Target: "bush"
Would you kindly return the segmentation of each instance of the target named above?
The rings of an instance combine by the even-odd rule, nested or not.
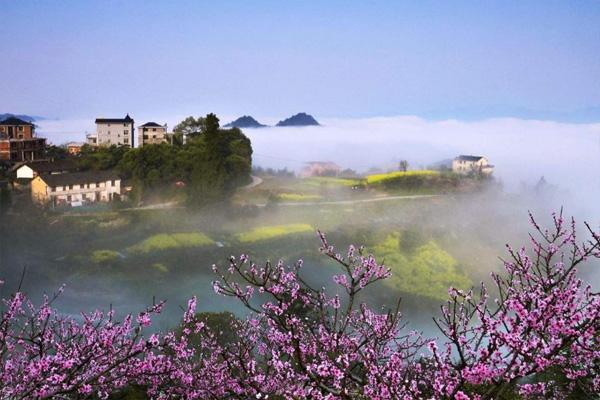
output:
[[[158,251],[186,248],[200,247],[213,244],[213,240],[203,233],[195,232],[189,233],[158,234],[150,237],[137,244],[130,246],[127,250],[133,253],[148,253]]]
[[[97,250],[92,253],[91,258],[92,262],[99,264],[108,264],[113,263],[119,259],[121,255],[117,251],[109,250]]]
[[[289,224],[285,225],[279,225],[258,227],[246,232],[240,233],[235,236],[237,240],[243,243],[249,243],[271,239],[277,238],[289,235],[303,233],[314,232],[314,228],[307,224]]]

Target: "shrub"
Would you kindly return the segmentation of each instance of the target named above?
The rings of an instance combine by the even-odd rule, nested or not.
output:
[[[150,237],[137,244],[129,247],[128,250],[133,253],[146,253],[176,249],[200,247],[212,244],[215,242],[205,234],[197,232],[192,232],[190,233],[156,234]]]
[[[112,263],[116,261],[120,258],[120,254],[116,251],[110,250],[97,250],[92,253],[91,258],[92,262],[99,264],[107,264]]]
[[[235,236],[237,240],[243,243],[249,243],[272,239],[294,234],[314,232],[314,228],[307,224],[289,224],[285,225],[278,225],[257,227],[249,231],[240,233]]]

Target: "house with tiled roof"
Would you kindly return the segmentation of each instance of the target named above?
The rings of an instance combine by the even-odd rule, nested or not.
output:
[[[158,144],[167,142],[167,124],[161,125],[155,122],[148,122],[138,127],[138,145],[141,146],[152,144]]]
[[[85,171],[83,172],[78,172],[58,174],[49,174],[39,175],[32,180],[31,185],[31,192],[32,200],[41,205],[45,205],[54,207],[59,206],[78,206],[98,202],[108,202],[120,197],[121,191],[121,179],[114,171]]]
[[[490,164],[487,158],[483,156],[465,155],[460,155],[453,160],[452,164],[452,168],[453,172],[465,175],[477,173],[488,175],[490,175],[493,171],[494,166]]]

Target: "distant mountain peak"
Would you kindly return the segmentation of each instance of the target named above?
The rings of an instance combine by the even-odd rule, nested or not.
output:
[[[308,114],[303,112],[301,112],[290,117],[277,123],[276,127],[277,126],[318,126],[320,125],[315,118]]]
[[[43,118],[35,116],[23,115],[8,113],[0,113],[0,121],[2,121],[8,118],[14,117],[31,123],[39,119],[43,119]]]
[[[225,125],[225,127],[249,128],[257,128],[263,127],[267,126],[260,123],[255,119],[251,116],[245,115],[241,117],[240,117],[233,121]]]

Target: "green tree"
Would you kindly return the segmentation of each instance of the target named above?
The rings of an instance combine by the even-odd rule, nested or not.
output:
[[[63,160],[69,157],[69,154],[67,149],[63,146],[60,146],[50,145],[46,147],[46,157],[50,159],[57,160]]]
[[[131,150],[130,148],[123,146],[118,146],[114,145],[107,147],[95,147],[84,145],[81,150],[80,157],[77,158],[77,162],[79,167],[84,170],[103,170],[112,169],[116,167],[127,152]]]
[[[198,135],[203,132],[205,124],[204,120],[205,119],[201,117],[195,118],[191,116],[185,119],[178,124],[173,128],[174,137],[173,138],[175,143],[183,145],[184,141],[184,138],[192,138]]]
[[[408,167],[409,165],[407,160],[401,160],[399,163],[399,170],[402,171],[406,172],[408,169]]]

